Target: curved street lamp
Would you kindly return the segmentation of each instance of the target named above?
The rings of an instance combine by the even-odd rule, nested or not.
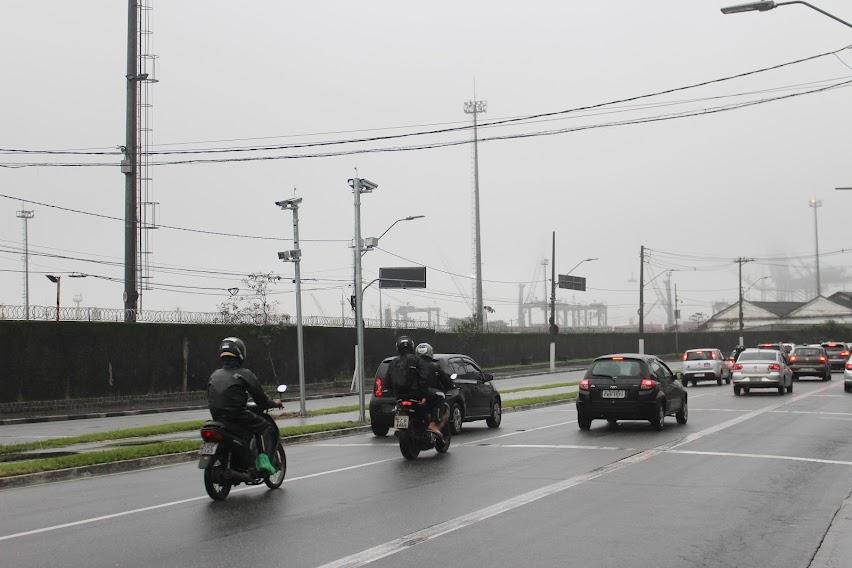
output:
[[[796,4],[802,4],[834,20],[852,28],[852,24],[807,2],[800,0],[794,0],[783,2],[776,2],[768,0],[742,4],[721,8],[723,14],[731,14],[755,11],[765,12],[781,6]]]

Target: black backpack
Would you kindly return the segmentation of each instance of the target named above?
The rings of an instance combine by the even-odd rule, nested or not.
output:
[[[396,397],[414,396],[418,393],[420,378],[417,357],[411,353],[399,356],[390,363],[388,373],[390,384]]]

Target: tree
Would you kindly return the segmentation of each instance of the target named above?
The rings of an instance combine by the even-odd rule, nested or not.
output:
[[[219,305],[219,311],[227,323],[252,323],[258,325],[268,325],[270,321],[276,319],[280,321],[289,322],[290,316],[285,314],[278,317],[277,311],[280,301],[269,299],[269,289],[270,285],[281,280],[281,277],[270,273],[253,273],[241,282],[250,292],[240,295],[238,290],[225,301]]]

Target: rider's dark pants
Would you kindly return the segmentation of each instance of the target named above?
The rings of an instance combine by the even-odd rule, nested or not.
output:
[[[248,410],[244,410],[235,412],[226,410],[217,410],[211,409],[211,414],[214,420],[217,420],[232,424],[240,428],[251,432],[260,434],[263,442],[263,450],[272,458],[275,451],[275,433],[274,426],[257,414]]]
[[[425,406],[431,421],[440,422],[440,409],[442,404],[445,400],[445,397],[439,395],[438,393],[444,394],[439,389],[429,388],[425,396],[426,400],[426,404]]]

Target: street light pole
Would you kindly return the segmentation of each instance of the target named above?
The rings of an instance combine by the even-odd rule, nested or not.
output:
[[[550,326],[549,330],[551,335],[550,350],[550,371],[555,372],[556,337],[558,330],[555,320],[556,286],[555,251],[555,230],[552,233],[552,247],[551,270],[551,313],[549,322]]]
[[[56,319],[57,323],[60,319],[60,294],[61,276],[51,275],[46,275],[47,278],[52,282],[56,284]]]
[[[34,211],[22,209],[16,212],[16,217],[23,219],[24,247],[24,289],[25,311],[25,319],[30,320],[29,283],[29,264],[28,241],[28,221],[34,217]]]
[[[796,4],[804,5],[848,27],[852,28],[852,24],[805,1],[799,0],[794,0],[785,2],[760,1],[726,7],[721,9],[722,14],[730,14],[757,11],[764,12],[782,6]]]
[[[299,390],[300,416],[307,416],[306,406],[304,348],[302,313],[300,268],[301,254],[299,239],[299,222],[298,211],[302,198],[292,198],[275,203],[284,210],[291,210],[293,214],[293,225],[294,243],[293,250],[289,251],[279,252],[279,258],[286,261],[292,261],[294,265],[294,279],[296,290],[297,336],[297,341]]]
[[[816,278],[816,295],[817,297],[821,296],[821,284],[820,275],[818,229],[818,222],[817,209],[822,206],[822,201],[812,198],[809,202],[809,206],[814,209],[814,219],[815,241],[815,246]]]
[[[739,313],[739,341],[738,345],[745,346],[743,333],[744,327],[743,304],[743,298],[744,294],[742,284],[742,264],[753,261],[755,259],[740,257],[733,262],[738,263],[739,283],[738,287],[739,293],[738,311]]]
[[[639,337],[638,341],[639,347],[639,354],[644,354],[644,285],[645,287],[644,278],[645,250],[644,244],[640,246],[640,264],[639,295],[639,326],[638,333]]]
[[[483,312],[483,298],[482,275],[480,218],[479,178],[478,159],[478,133],[477,118],[479,113],[485,113],[487,109],[487,101],[481,101],[473,99],[464,103],[464,113],[473,115],[474,139],[474,232],[475,272],[476,276],[475,309],[474,320],[478,328],[482,326]]]
[[[361,193],[369,193],[376,189],[378,185],[365,179],[359,178],[352,178],[347,181],[354,194],[354,240],[355,284],[356,338],[357,342],[356,359],[356,372],[357,390],[359,398],[359,421],[363,424],[366,420],[366,415],[364,385],[364,343],[363,310],[362,267],[361,262],[363,246],[361,235],[361,221],[360,217]]]

